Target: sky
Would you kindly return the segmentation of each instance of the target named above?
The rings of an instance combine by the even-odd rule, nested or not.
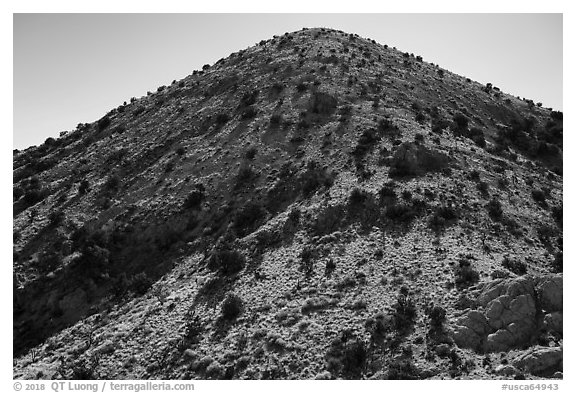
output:
[[[562,110],[563,14],[238,14],[16,14],[13,18],[13,148],[21,149],[42,143],[50,136],[57,137],[61,131],[73,130],[78,123],[92,122],[132,97],[138,97],[190,74],[196,69],[269,38],[306,27],[327,27],[357,34],[417,55],[444,68],[482,83],[491,83],[507,93],[531,99],[553,109]]]

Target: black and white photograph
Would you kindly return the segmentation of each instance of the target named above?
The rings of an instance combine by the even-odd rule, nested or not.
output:
[[[58,391],[81,391],[95,381],[140,381],[142,391],[154,391],[145,381],[178,381],[181,391],[203,390],[196,381],[324,380],[382,381],[368,388],[382,391],[390,380],[499,381],[494,390],[558,390],[564,379],[563,336],[563,27],[563,12],[441,13],[329,13],[325,13],[63,12],[13,12],[12,235],[12,379],[27,391],[28,381],[45,382],[48,391],[54,381],[77,381]]]

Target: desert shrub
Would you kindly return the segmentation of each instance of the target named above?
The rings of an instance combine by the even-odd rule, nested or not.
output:
[[[28,189],[24,194],[23,199],[26,206],[31,206],[41,201],[46,197],[47,193],[44,189]]]
[[[182,156],[186,153],[186,149],[183,147],[181,146],[176,149],[176,154],[180,156]]]
[[[551,111],[550,116],[553,120],[558,121],[563,121],[563,112],[559,111]]]
[[[503,260],[501,264],[504,268],[518,275],[523,275],[527,273],[527,267],[525,263],[519,260],[515,259],[510,259],[510,258],[506,256]]]
[[[436,231],[440,231],[443,229],[451,222],[458,219],[458,212],[452,206],[444,205],[436,208],[434,214],[430,218],[428,222],[430,228]]]
[[[235,230],[239,236],[244,236],[250,232],[254,227],[257,222],[263,219],[266,215],[266,211],[262,204],[258,202],[249,202],[238,211],[234,217],[233,226]]]
[[[322,115],[330,115],[336,110],[338,102],[337,99],[329,94],[321,92],[314,92],[312,95],[309,106],[309,111],[312,113]]]
[[[80,182],[80,184],[78,190],[79,194],[83,195],[87,193],[89,190],[89,184],[88,180],[84,179]]]
[[[215,124],[220,127],[226,124],[230,119],[229,115],[225,113],[220,113],[216,115],[215,120]]]
[[[194,312],[189,310],[186,314],[185,319],[185,327],[183,337],[182,335],[181,347],[185,348],[191,345],[199,342],[202,334],[204,330],[204,326],[201,319],[199,315]]]
[[[104,184],[104,190],[109,191],[116,191],[118,188],[120,184],[120,178],[116,175],[110,175],[107,179]]]
[[[476,186],[479,192],[483,195],[488,195],[489,186],[488,185],[485,181],[479,181]]]
[[[469,122],[469,120],[465,115],[461,113],[457,113],[457,114],[453,116],[453,121],[456,129],[460,131],[462,131],[467,130]]]
[[[245,153],[245,158],[248,160],[253,160],[255,157],[258,151],[259,150],[255,147],[250,147]]]
[[[353,157],[358,160],[364,157],[378,142],[381,138],[380,132],[379,134],[376,129],[371,128],[363,131],[358,140],[357,144],[352,152]]]
[[[546,202],[546,194],[544,191],[540,190],[532,190],[531,193],[532,197],[537,203],[541,204],[545,204]]]
[[[297,84],[296,87],[297,92],[302,93],[306,91],[307,89],[307,85],[302,82],[301,82]]]
[[[240,167],[235,180],[236,183],[236,187],[241,187],[253,179],[257,176],[257,174],[254,170],[249,164],[245,164],[243,163]]]
[[[419,123],[424,123],[426,121],[426,117],[422,112],[418,112],[415,117],[415,120]]]
[[[198,183],[199,184],[195,184],[193,189],[190,193],[186,198],[183,205],[183,209],[196,209],[200,207],[202,202],[205,198],[205,189],[202,184]]]
[[[411,359],[402,359],[390,363],[385,377],[389,380],[415,380],[419,379],[420,372]]]
[[[273,114],[270,119],[270,125],[275,127],[281,124],[282,120],[282,115],[280,114]]]
[[[224,320],[232,320],[238,317],[242,311],[243,306],[243,302],[239,295],[229,293],[226,297],[222,303],[221,308],[221,315]]]
[[[111,124],[111,121],[109,117],[107,116],[106,116],[97,121],[97,130],[100,131],[104,130],[105,129]]]
[[[395,303],[392,308],[392,320],[394,328],[401,334],[407,331],[413,324],[417,314],[417,311],[415,303],[411,296],[410,296],[406,287],[402,287]]]
[[[152,286],[153,282],[145,272],[141,272],[131,277],[129,281],[128,288],[134,293],[139,296],[144,295],[149,289]]]
[[[241,115],[241,120],[247,120],[251,119],[255,117],[257,113],[257,110],[252,106],[250,106],[246,108]]]
[[[441,134],[443,130],[444,130],[450,126],[450,122],[448,120],[439,118],[438,117],[432,119],[432,129],[431,127],[432,132],[439,134]]]
[[[472,266],[469,260],[465,259],[461,259],[457,265],[454,270],[455,280],[455,284],[465,286],[471,285],[479,280],[479,274]]]
[[[240,109],[248,107],[254,105],[256,102],[259,92],[258,90],[253,90],[253,91],[245,93],[240,100],[238,108]]]
[[[326,188],[330,188],[333,184],[335,175],[324,168],[320,167],[318,163],[314,161],[308,162],[306,171],[299,176],[299,180],[302,192],[305,197],[311,196],[318,188],[322,187]]]
[[[362,340],[353,336],[351,332],[345,330],[332,342],[330,347],[326,354],[325,358],[327,363],[327,368],[334,374],[342,373],[347,376],[355,376],[360,374],[366,363],[368,355],[368,351],[366,343]]]
[[[399,222],[407,222],[412,220],[416,215],[416,213],[410,205],[405,203],[397,203],[387,206],[384,212],[385,217],[391,220]]]
[[[355,187],[351,192],[348,199],[348,204],[351,208],[355,208],[363,205],[365,201],[369,198],[370,194],[366,191]]]
[[[393,183],[389,183],[385,185],[380,189],[379,193],[380,203],[384,205],[387,205],[395,202],[397,198],[396,192],[395,192]]]
[[[210,269],[218,271],[224,275],[232,275],[242,270],[245,265],[245,258],[239,251],[227,247],[224,247],[213,250],[209,258],[208,265]]]
[[[500,201],[496,199],[493,199],[485,206],[487,210],[489,215],[492,219],[497,221],[501,219],[503,215],[503,210]]]
[[[550,244],[551,239],[558,236],[559,235],[559,231],[557,227],[552,226],[545,223],[542,223],[537,226],[536,231],[539,238],[543,243],[547,245]]]
[[[486,148],[486,143],[484,133],[481,129],[474,127],[472,127],[469,132],[469,138],[478,146],[482,148]]]
[[[57,226],[63,222],[65,217],[65,213],[63,211],[59,210],[58,211],[54,211],[50,212],[48,216],[49,224],[51,226]]]
[[[439,306],[432,306],[427,312],[429,319],[430,328],[433,330],[441,330],[446,319],[446,311],[443,307]]]
[[[309,246],[305,246],[302,250],[300,254],[300,270],[304,272],[307,276],[313,273],[314,265],[315,258],[317,257],[315,248]]]

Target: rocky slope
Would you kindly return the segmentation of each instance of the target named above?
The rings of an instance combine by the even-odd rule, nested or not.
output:
[[[352,34],[326,29],[306,29],[265,40],[143,97],[117,107],[98,120],[14,154],[14,378],[203,379],[318,379],[535,378],[562,377],[562,113],[449,72],[418,57]]]

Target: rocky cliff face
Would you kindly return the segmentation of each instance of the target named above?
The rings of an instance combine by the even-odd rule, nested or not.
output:
[[[484,378],[560,376],[562,349],[562,113],[457,75],[415,56],[355,35],[328,29],[307,29],[263,41],[139,99],[133,98],[93,122],[14,155],[14,378],[390,378]]]

